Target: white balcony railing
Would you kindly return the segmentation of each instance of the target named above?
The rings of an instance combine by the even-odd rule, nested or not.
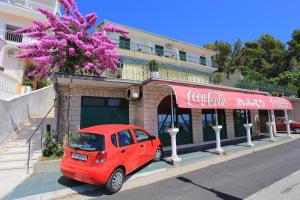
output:
[[[48,11],[53,11],[55,6],[53,5],[48,5],[41,3],[33,1],[27,0],[0,0],[1,3],[4,3],[20,7],[27,9],[28,9],[32,10],[37,11],[37,8],[44,8],[50,10]]]
[[[6,41],[17,43],[30,43],[34,41],[33,39],[27,37],[23,34],[18,34],[13,31],[2,29],[0,29],[0,38],[4,39]]]
[[[11,77],[3,72],[0,71],[0,90],[8,92],[13,94],[17,94],[17,90],[18,80],[16,79]]]

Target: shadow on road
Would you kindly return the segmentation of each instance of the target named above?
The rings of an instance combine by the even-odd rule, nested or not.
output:
[[[217,195],[217,197],[218,197],[224,200],[243,200],[237,197],[235,197],[225,193],[223,193],[212,188],[213,189],[205,187],[195,183],[191,180],[182,176],[178,176],[180,177],[175,178],[186,183],[189,183],[206,190],[211,192]]]

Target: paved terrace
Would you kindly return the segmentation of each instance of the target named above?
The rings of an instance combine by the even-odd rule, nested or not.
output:
[[[72,180],[62,176],[61,171],[57,170],[32,175],[16,188],[8,195],[3,199],[16,199],[20,198],[24,199],[49,199],[71,194],[82,193],[99,189],[99,187]],[[184,166],[190,166],[193,164],[199,164],[207,162],[214,159],[220,159],[239,154],[251,150],[250,153],[257,150],[261,150],[268,147],[291,141],[285,134],[280,134],[275,137],[276,142],[271,142],[269,138],[259,137],[255,138],[252,142],[256,145],[252,149],[247,146],[246,139],[241,139],[234,141],[223,142],[222,145],[225,151],[224,156],[218,155],[214,148],[215,148],[215,144],[211,144],[203,146],[199,146],[178,150],[179,157],[182,158],[181,166],[177,168],[184,168]],[[171,171],[171,169],[178,169],[164,161],[152,162],[147,164],[135,172],[128,176],[123,188],[130,190],[131,186],[125,187],[128,183],[141,180],[146,177],[156,174],[166,174],[163,172]],[[299,137],[294,135],[293,134],[294,139]],[[166,156],[170,154],[170,152],[166,152]],[[215,163],[213,163],[206,165],[208,166]]]

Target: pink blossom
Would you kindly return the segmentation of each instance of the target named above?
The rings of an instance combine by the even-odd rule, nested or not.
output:
[[[86,51],[84,55],[88,57],[90,57],[92,55],[90,51]]]
[[[69,48],[69,53],[71,56],[75,56],[75,49],[73,48]]]
[[[127,37],[128,32],[117,26],[106,23],[102,26],[102,30],[90,34],[88,30],[95,24],[97,17],[95,13],[92,13],[84,16],[79,12],[74,0],[59,0],[66,12],[66,14],[61,16],[57,16],[45,9],[39,8],[38,10],[47,18],[48,22],[44,23],[36,20],[33,21],[33,26],[25,27],[15,32],[21,34],[27,34],[29,37],[37,39],[35,43],[23,45],[25,44],[19,45],[19,49],[26,50],[17,57],[20,58],[28,58],[33,60],[37,63],[37,67],[28,75],[33,75],[37,74],[41,77],[49,76],[54,69],[61,72],[71,72],[68,70],[72,69],[76,72],[82,72],[84,71],[98,75],[107,69],[115,69],[118,65],[120,56],[116,52],[117,43],[108,38],[108,37],[105,33],[106,31],[118,33]]]

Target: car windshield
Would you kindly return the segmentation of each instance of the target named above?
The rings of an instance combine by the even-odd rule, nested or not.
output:
[[[74,149],[90,151],[103,151],[104,149],[104,136],[100,134],[94,134],[90,133],[78,132],[79,133],[74,133],[70,135],[69,143],[69,147]]]

